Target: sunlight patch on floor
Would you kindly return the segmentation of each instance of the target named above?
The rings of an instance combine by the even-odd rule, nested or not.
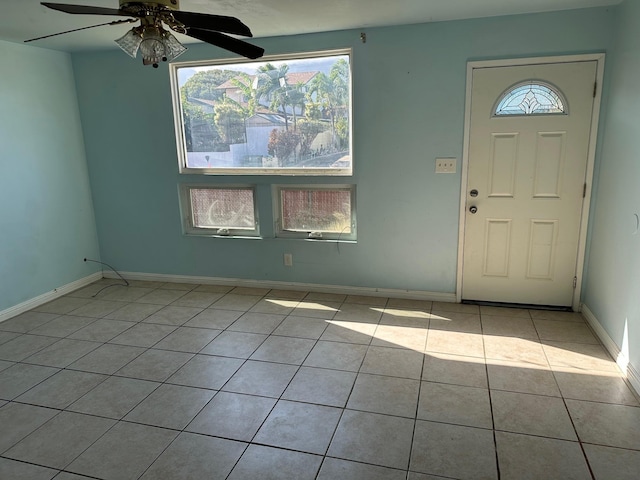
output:
[[[296,301],[288,300],[276,299],[266,298],[264,301],[271,304],[287,308],[294,308],[299,305],[300,302]]]

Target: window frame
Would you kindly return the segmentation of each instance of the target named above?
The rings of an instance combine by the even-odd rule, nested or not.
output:
[[[184,235],[193,236],[224,238],[261,238],[257,196],[257,186],[250,184],[213,184],[191,183],[179,183],[178,188],[182,228]],[[222,227],[217,229],[200,227],[195,226],[193,220],[193,214],[190,191],[195,189],[196,190],[208,189],[213,190],[251,190],[253,195],[254,229],[236,228],[228,228]]]
[[[243,57],[169,63],[169,70],[178,166],[179,174],[193,175],[246,176],[250,175],[265,176],[299,176],[316,177],[320,176],[339,177],[352,177],[354,169],[353,134],[353,70],[352,66],[353,54],[352,48],[339,49],[285,54],[267,55],[255,60],[250,60]],[[178,77],[179,68],[231,65],[236,64],[275,62],[281,62],[289,60],[300,60],[334,56],[345,55],[349,57],[349,80],[348,85],[349,97],[348,104],[349,144],[350,168],[258,168],[223,168],[219,167],[211,168],[196,168],[187,166],[186,138]]]
[[[334,241],[355,243],[357,239],[356,196],[356,184],[307,184],[283,184],[273,185],[272,191],[274,222],[274,233],[276,238],[303,239],[314,241]],[[337,190],[350,192],[351,228],[351,233],[347,234],[343,233],[325,232],[319,237],[312,234],[313,230],[302,231],[286,230],[283,227],[283,205],[281,192],[284,190],[327,191],[335,191]]]

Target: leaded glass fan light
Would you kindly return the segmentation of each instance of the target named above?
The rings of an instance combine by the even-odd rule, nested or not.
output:
[[[520,115],[532,115],[567,114],[566,101],[560,91],[553,86],[547,83],[535,80],[529,80],[511,87],[501,96],[493,113],[494,116]]]

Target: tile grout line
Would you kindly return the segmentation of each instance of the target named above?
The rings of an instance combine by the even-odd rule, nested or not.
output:
[[[230,476],[240,462],[244,455],[247,451],[251,445],[263,445],[263,444],[258,443],[254,442],[254,440],[260,430],[274,410],[282,398],[282,396],[288,387],[295,376],[300,370],[304,361],[304,359],[298,367],[296,371],[287,384],[287,385],[283,390],[279,397],[278,397],[260,425],[256,430],[252,437],[249,441],[242,443],[246,443],[246,446],[242,453],[238,458],[228,473],[226,479]],[[282,325],[287,318],[291,316],[296,307],[294,307],[288,314],[284,315],[280,323],[276,326],[273,329],[257,347],[253,351],[245,360],[239,368],[231,375],[227,381],[223,384],[218,392],[223,391],[224,386],[228,383],[239,370],[244,365],[249,361],[251,356],[272,336],[274,331],[281,325]],[[249,309],[242,314],[238,319],[239,320],[243,316],[251,310]],[[284,447],[275,447],[272,445],[264,445],[271,448],[282,448]],[[263,300],[267,298],[268,292],[260,299]],[[306,359],[313,348],[313,346],[304,358]],[[222,331],[228,331],[228,327],[230,327],[234,322],[227,327]],[[300,304],[302,300],[296,302],[296,306]],[[208,405],[218,393],[206,404]],[[251,396],[256,396],[261,397],[260,395],[251,394]],[[199,413],[206,408],[206,406],[201,409]],[[259,360],[252,360],[255,361],[263,362],[265,361]],[[249,308],[253,308],[258,302]],[[265,362],[268,363],[276,363],[274,362]],[[232,394],[235,392],[227,392]],[[264,397],[267,398],[274,398],[272,397]],[[300,452],[303,453],[309,453],[307,452]],[[313,345],[317,344],[317,339],[315,344]],[[285,448],[284,448],[285,450],[290,450]],[[319,465],[318,469],[319,471],[320,467]],[[242,394],[245,395],[250,395],[248,394]],[[205,346],[203,349],[207,347]]]
[[[497,437],[493,404],[492,392],[488,367],[487,356],[485,342],[484,326],[482,322],[482,313],[480,308],[480,324],[484,358],[485,373],[487,381],[487,390],[489,402],[489,407],[491,415],[492,429],[492,434],[494,446],[494,457],[496,468],[497,480],[501,480],[501,473],[498,450]]]
[[[426,335],[424,348],[422,354],[422,362],[420,374],[418,380],[418,391],[414,417],[413,422],[413,427],[409,451],[409,455],[405,478],[408,480],[411,469],[411,463],[413,452],[416,430],[417,426],[419,409],[425,366],[427,354],[426,351],[430,330],[432,306],[429,311],[427,322],[427,335]]]
[[[284,394],[297,374],[301,370],[304,363],[308,358],[313,350],[320,340],[321,337],[326,331],[329,327],[330,323],[330,320],[336,317],[337,312],[335,312],[331,319],[323,319],[325,321],[326,325],[322,333],[315,340],[314,344],[301,362],[296,371],[280,395],[273,408],[265,418],[261,425],[256,432],[252,439],[252,443],[258,433],[282,398]],[[334,437],[341,419],[344,412],[344,407],[341,411],[330,439],[323,455],[321,455],[322,458],[315,474],[314,478],[317,478],[319,475],[325,460],[332,441]],[[280,325],[295,311],[295,307],[290,314],[283,320]],[[309,294],[308,294],[297,304],[299,305]],[[343,301],[338,308],[344,305],[344,301]],[[346,407],[346,401],[345,403],[345,409]]]
[[[254,443],[255,438],[258,434],[260,430],[264,425],[269,417],[273,412],[278,404],[278,403],[282,398],[282,396],[293,380],[293,379],[300,370],[304,361],[310,354],[313,348],[312,347],[298,367],[296,371],[292,376],[280,395],[275,401],[273,405],[258,428],[251,438],[247,443],[247,447],[245,448],[243,452],[238,458],[234,465],[228,473],[226,479],[230,476],[240,462],[242,458],[251,445],[261,445],[263,444],[258,443]],[[294,312],[296,307],[294,307],[289,313],[285,315],[281,322],[276,326],[274,328],[259,345],[252,351],[254,352],[250,354],[242,365],[246,364],[249,360],[252,355],[268,340],[276,329],[285,322],[286,319]],[[242,366],[241,366],[223,385],[220,390],[228,383]],[[297,301],[296,306],[300,304],[303,300],[308,294],[301,300]],[[316,472],[316,477],[322,465],[322,460],[318,468],[318,472]],[[283,448],[281,447],[275,447],[272,445],[264,445],[273,448]],[[266,293],[262,299],[268,298]],[[314,347],[319,340],[319,339],[314,343]],[[307,452],[300,452],[303,453],[309,453]],[[266,362],[269,363],[274,363],[272,362]],[[266,397],[269,398],[274,398],[272,397]],[[229,326],[233,325],[233,323],[230,325]]]
[[[563,403],[565,410],[570,421],[583,457],[592,480],[596,480],[595,475],[593,471],[585,450],[583,444],[582,440],[578,432],[575,424],[574,419],[568,407],[565,396],[561,389],[556,376],[556,373],[553,369],[550,361],[547,355],[547,352],[543,349],[544,354],[548,364],[555,383]]]
[[[357,371],[355,372],[355,376],[348,395],[346,397],[344,407],[340,408],[341,411],[330,439],[328,443],[320,465],[315,477],[317,479],[323,466],[338,429],[348,405],[349,400],[352,394],[363,364],[364,364],[365,358],[373,338],[372,336],[367,345],[367,350],[363,356]],[[321,335],[316,342],[316,345],[320,341]],[[388,298],[385,303],[385,308],[388,303]],[[345,297],[345,301],[340,306],[344,305],[347,297]],[[327,325],[323,333],[328,329]],[[381,320],[379,318],[377,326]]]

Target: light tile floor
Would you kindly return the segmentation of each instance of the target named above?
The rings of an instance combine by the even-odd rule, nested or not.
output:
[[[0,479],[152,479],[403,480],[468,479],[539,480],[562,479],[628,480],[640,478],[640,403],[580,314],[497,308],[395,299],[216,286],[139,282],[100,290],[115,281],[104,280],[0,324]]]

